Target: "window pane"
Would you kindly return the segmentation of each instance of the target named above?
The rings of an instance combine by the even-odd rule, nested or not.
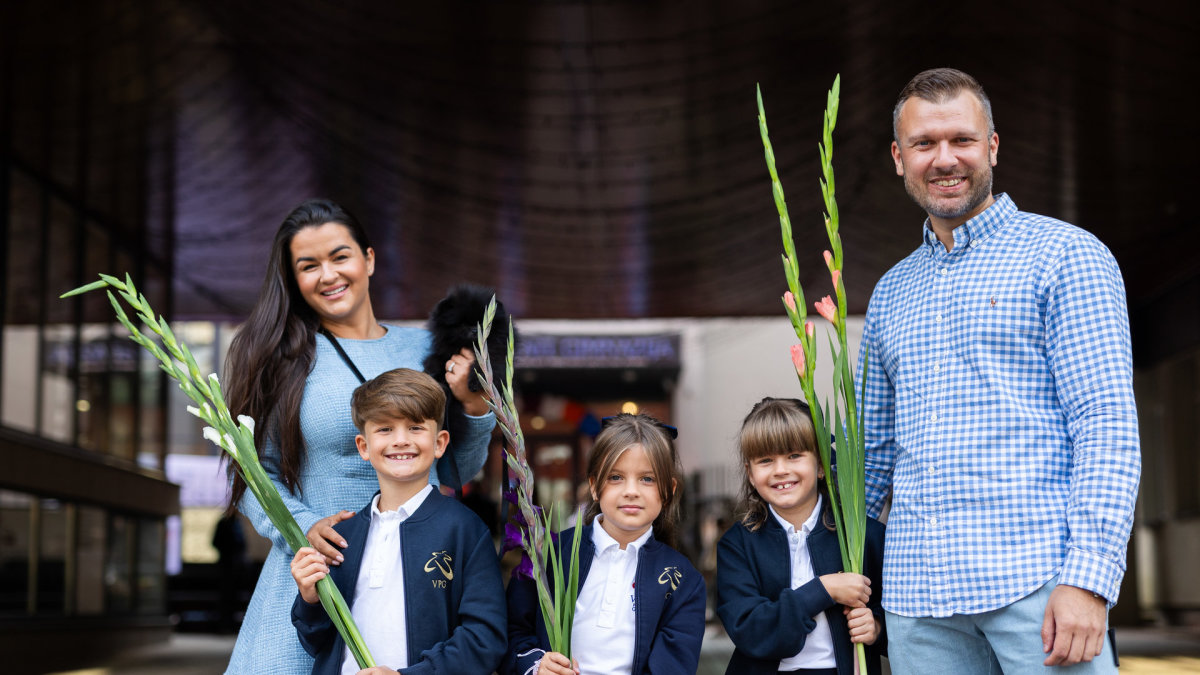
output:
[[[3,413],[0,417],[0,424],[31,433],[36,432],[36,393],[38,336],[36,326],[4,326],[3,360],[0,367],[3,378]]]
[[[40,435],[50,439],[70,444],[73,440],[72,435],[73,417],[78,406],[86,408],[89,404],[87,400],[76,401],[74,389],[75,363],[75,328],[68,324],[52,324],[46,326],[44,332],[45,359],[42,372],[41,391],[41,408]]]
[[[38,292],[30,292],[31,283],[41,277],[36,263],[41,257],[40,217],[41,212],[40,193],[32,181],[20,172],[14,172],[11,177],[8,248],[0,278],[4,286],[5,302],[3,345],[3,353],[0,357],[0,371],[3,381],[0,391],[0,424],[31,433],[36,431],[36,397],[34,393],[37,372],[37,318]]]
[[[30,536],[30,512],[31,498],[26,494],[0,489],[0,616],[23,615],[27,612]]]
[[[80,505],[78,509],[78,540],[76,556],[76,611],[83,615],[104,613],[104,559],[106,544],[106,528],[107,514],[102,508]]]
[[[67,546],[67,521],[66,510],[60,501],[43,498],[40,502],[40,548],[37,569],[37,587],[36,610],[39,615],[63,614],[65,603],[66,554]]]
[[[137,612],[141,614],[161,614],[166,610],[165,545],[165,529],[163,520],[143,518],[139,522],[138,532],[137,591]]]
[[[113,514],[109,519],[107,556],[104,568],[104,579],[106,594],[106,605],[110,613],[124,613],[132,610],[132,566],[131,561],[133,549],[134,524],[132,520],[124,516]]]

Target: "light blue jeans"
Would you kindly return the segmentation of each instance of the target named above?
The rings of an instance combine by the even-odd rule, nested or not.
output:
[[[888,636],[888,659],[894,675],[1005,675],[1043,673],[1084,674],[1116,674],[1117,670],[1109,637],[1105,635],[1102,653],[1091,661],[1068,667],[1046,667],[1040,631],[1049,597],[1056,584],[1055,578],[1034,593],[1006,607],[975,615],[955,615],[944,618],[923,617],[915,618],[886,613],[886,628]]]

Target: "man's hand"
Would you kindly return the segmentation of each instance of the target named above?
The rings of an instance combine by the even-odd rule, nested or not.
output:
[[[1101,653],[1105,637],[1106,603],[1104,599],[1095,596],[1089,591],[1073,586],[1057,585],[1052,592],[1046,608],[1041,634],[1044,650],[1048,655],[1043,664],[1047,666],[1067,666],[1090,661]]]

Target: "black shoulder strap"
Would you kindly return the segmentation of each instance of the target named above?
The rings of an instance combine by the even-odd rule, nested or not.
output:
[[[322,326],[318,331],[327,338],[338,353],[341,358],[361,383],[365,383],[365,379],[333,334]]]

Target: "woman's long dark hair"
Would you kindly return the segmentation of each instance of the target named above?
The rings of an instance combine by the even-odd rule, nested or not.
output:
[[[290,246],[295,235],[303,229],[333,222],[345,226],[364,254],[370,246],[369,239],[356,218],[338,204],[326,199],[313,199],[301,203],[290,212],[275,234],[265,277],[257,300],[249,316],[233,338],[225,363],[226,397],[233,415],[247,415],[256,420],[255,439],[260,452],[268,435],[277,444],[279,453],[278,471],[285,486],[295,494],[306,446],[300,426],[300,408],[306,380],[315,360],[315,335],[320,326],[319,318],[300,293],[294,275]],[[232,488],[228,511],[236,510],[247,486],[231,463]]]

